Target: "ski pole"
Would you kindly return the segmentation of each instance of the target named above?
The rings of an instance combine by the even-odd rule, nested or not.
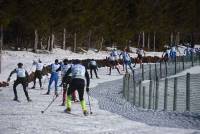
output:
[[[89,93],[87,91],[89,105],[90,110],[90,114],[92,114],[91,105],[90,104]]]
[[[54,94],[55,98],[54,96],[52,100],[45,109],[41,111],[42,114],[51,106],[56,99],[58,97],[55,95]]]
[[[48,111],[48,109],[58,97],[60,94],[61,92],[62,94],[62,89],[58,96],[56,95],[54,95],[52,100],[45,109],[41,111],[42,115],[47,109]]]
[[[33,65],[32,63],[32,65],[28,73],[30,73],[32,69]]]

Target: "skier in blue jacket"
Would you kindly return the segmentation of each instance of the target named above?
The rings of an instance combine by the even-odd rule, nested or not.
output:
[[[57,87],[58,80],[59,78],[57,70],[60,66],[59,61],[58,63],[58,59],[57,59],[54,61],[56,62],[50,65],[51,71],[51,75],[48,87],[48,90],[46,94],[49,95],[50,93],[51,84],[52,84],[54,80],[55,90],[55,95],[58,96]]]

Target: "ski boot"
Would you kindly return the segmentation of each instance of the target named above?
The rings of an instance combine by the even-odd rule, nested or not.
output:
[[[83,112],[84,116],[88,116],[90,114],[86,111],[88,110],[84,110]]]
[[[71,108],[67,108],[63,111],[66,113],[69,113],[70,115],[71,111]]]

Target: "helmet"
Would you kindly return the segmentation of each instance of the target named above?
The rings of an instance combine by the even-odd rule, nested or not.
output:
[[[39,58],[38,61],[39,63],[43,63],[42,62]]]
[[[68,59],[64,59],[63,62],[64,63],[66,64],[68,61]]]
[[[17,65],[18,67],[22,67],[24,65],[22,63],[18,63]]]
[[[57,58],[55,61],[55,63],[58,63],[59,62]]]
[[[80,64],[82,62],[78,59],[74,59],[76,60],[73,60],[73,64]]]

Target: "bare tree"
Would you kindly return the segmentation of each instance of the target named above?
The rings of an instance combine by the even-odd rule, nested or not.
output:
[[[64,27],[63,36],[63,48],[65,51],[66,47],[66,29]]]
[[[143,31],[143,41],[142,46],[144,49],[145,45],[145,33]]]
[[[48,51],[50,51],[50,49],[51,37],[49,35],[48,39],[47,48]]]
[[[3,25],[1,25],[1,32],[0,36],[1,34],[0,47],[0,74],[2,70],[2,55],[3,41]]]
[[[38,42],[38,32],[36,28],[35,30],[35,39],[34,48],[34,52],[37,52]]]
[[[156,32],[154,32],[153,43],[154,47],[154,51],[155,53],[156,43]]]
[[[150,33],[148,33],[148,37],[147,42],[148,52],[150,49]]]
[[[76,52],[77,40],[77,36],[75,31],[74,36],[74,52]]]

